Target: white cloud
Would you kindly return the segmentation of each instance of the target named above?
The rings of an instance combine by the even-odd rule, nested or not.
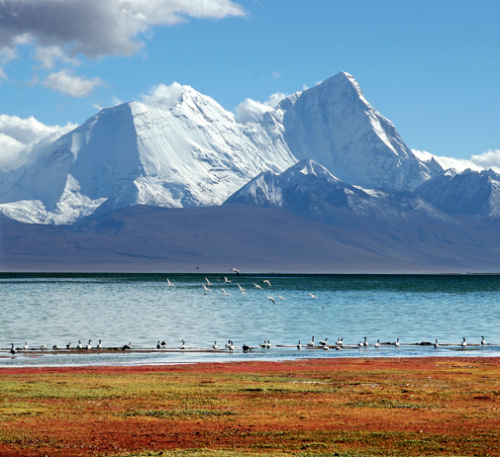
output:
[[[170,109],[180,102],[184,93],[193,90],[190,86],[184,85],[175,82],[170,85],[160,84],[151,88],[148,94],[142,96],[141,101],[146,104],[155,106],[159,106],[165,109]]]
[[[46,144],[54,141],[62,135],[74,129],[77,125],[69,123],[65,126],[48,126],[38,121],[33,117],[22,119],[16,116],[0,115],[0,170],[5,171],[11,170],[17,168],[31,158],[35,156],[37,150],[36,145]]]
[[[491,168],[498,170],[500,169],[500,150],[489,150],[479,155],[471,155],[471,161],[478,166],[480,166],[486,169]]]
[[[138,51],[143,45],[140,37],[156,26],[168,26],[184,22],[190,17],[200,19],[220,19],[231,16],[245,16],[246,12],[241,6],[229,0],[49,0],[0,0],[0,16],[3,24],[0,30],[0,48],[11,48],[21,42],[26,43],[31,40],[41,47],[58,46],[70,55],[82,54],[94,58],[110,55],[123,55],[128,56]]]
[[[265,113],[274,110],[280,101],[284,99],[287,95],[283,93],[276,93],[271,95],[269,99],[263,103],[252,99],[248,98],[239,105],[235,109],[237,120],[241,123],[256,122],[260,120]]]
[[[303,84],[302,89],[302,91],[305,91],[309,89],[309,87],[305,84]]]
[[[460,172],[469,169],[476,171],[479,171],[491,168],[500,173],[500,150],[490,150],[478,155],[472,155],[470,159],[465,159],[434,155],[427,151],[413,150],[412,151],[421,161],[428,162],[433,158],[445,169],[453,168]]]
[[[42,84],[46,87],[58,92],[74,97],[81,98],[89,96],[95,88],[103,85],[105,83],[98,77],[90,79],[80,76],[75,76],[72,71],[65,69],[58,72],[50,74]]]
[[[279,73],[275,71],[274,72],[273,70],[271,75],[272,79],[280,79],[282,75]]]
[[[58,46],[49,46],[45,47],[37,47],[35,56],[35,60],[41,61],[41,68],[48,69],[53,69],[58,61],[76,66],[79,66],[81,63],[79,59],[70,57],[66,54],[62,48]]]

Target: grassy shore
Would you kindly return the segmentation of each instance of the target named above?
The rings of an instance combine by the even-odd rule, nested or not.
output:
[[[49,456],[118,456],[211,457],[271,455],[277,456],[500,456],[500,360],[491,358],[436,358],[368,359],[356,358],[282,362],[254,362],[176,366],[18,369],[0,368],[0,455],[12,457]]]

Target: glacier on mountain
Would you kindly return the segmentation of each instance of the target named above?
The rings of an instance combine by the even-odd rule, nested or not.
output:
[[[97,211],[103,213],[138,204],[171,208],[220,205],[257,175],[264,172],[281,173],[300,160],[310,158],[321,164],[340,180],[350,185],[373,189],[385,188],[392,191],[412,190],[442,170],[438,163],[420,161],[404,143],[392,124],[369,105],[353,77],[342,72],[311,89],[288,96],[274,108],[267,110],[259,121],[241,122],[212,99],[199,93],[190,87],[177,84],[165,87],[165,100],[145,96],[144,103],[132,102],[102,110],[79,127],[47,146],[41,144],[39,153],[18,169],[0,173],[0,213],[22,222],[49,224],[70,224]]]

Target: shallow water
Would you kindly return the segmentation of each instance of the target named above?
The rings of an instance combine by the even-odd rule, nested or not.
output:
[[[101,339],[105,347],[117,347],[129,342],[135,347],[154,348],[158,339],[165,340],[169,347],[179,347],[183,338],[188,348],[210,348],[216,339],[221,347],[231,338],[239,348],[244,343],[255,346],[268,338],[274,347],[267,351],[257,349],[251,354],[216,354],[206,351],[92,354],[50,354],[34,357],[35,353],[19,354],[12,358],[7,351],[0,351],[0,365],[48,365],[168,363],[257,359],[274,360],[299,357],[459,355],[499,355],[500,291],[500,276],[453,275],[420,276],[350,275],[313,276],[279,275],[226,275],[232,283],[224,284],[222,275],[130,275],[81,274],[75,275],[23,274],[2,274],[0,278],[0,347],[22,346],[26,340],[32,348],[43,344],[64,346],[70,341],[74,346],[80,339],[84,344],[91,338],[93,346]],[[369,342],[393,342],[398,336],[403,344],[399,351],[393,347],[324,351],[298,350],[294,347],[299,339],[306,345],[313,335],[320,341],[327,337],[333,345],[338,337],[343,337],[345,343],[355,345],[366,336]],[[459,343],[464,335],[470,343],[479,343],[482,335],[496,346],[471,347],[465,352],[452,347],[435,348],[422,346],[408,346],[404,344],[439,339],[440,343]],[[202,286],[206,276],[213,285],[207,293]],[[238,290],[237,282],[246,289],[246,296]],[[170,288],[166,281],[167,276],[175,286]],[[263,279],[270,279],[271,287],[264,283]],[[257,289],[252,283],[262,286],[263,290]],[[224,297],[222,289],[231,295]]]

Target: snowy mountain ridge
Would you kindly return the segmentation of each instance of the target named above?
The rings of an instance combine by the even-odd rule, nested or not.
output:
[[[173,84],[164,98],[154,103],[146,98],[146,103],[132,102],[104,109],[80,126],[44,148],[37,158],[15,170],[0,173],[0,213],[25,223],[70,224],[97,211],[105,213],[136,204],[173,208],[219,205],[262,172],[282,173],[300,160],[311,158],[327,169],[341,181],[369,189],[412,190],[442,170],[438,164],[427,165],[417,159],[401,138],[391,123],[372,108],[365,99],[358,84],[352,76],[342,72],[311,89],[294,94],[282,100],[276,108],[266,113],[259,122],[240,123],[214,100],[201,94],[190,87]]]
[[[453,169],[449,169],[423,184],[414,192],[447,214],[461,216],[485,216],[493,218],[500,218],[500,173],[490,170],[475,171],[470,169],[460,172]]]

